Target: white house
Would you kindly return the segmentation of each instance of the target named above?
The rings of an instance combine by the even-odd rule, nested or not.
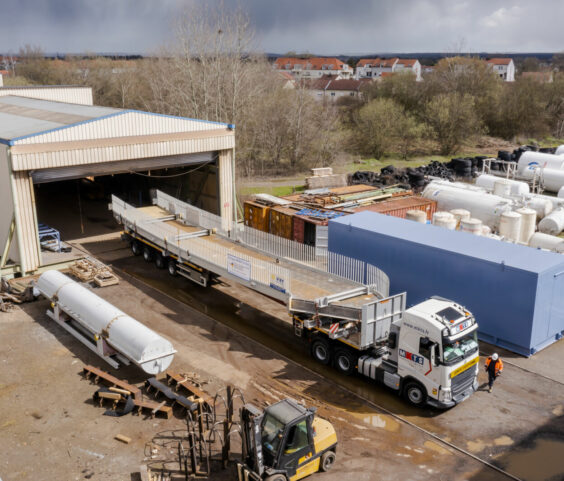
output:
[[[279,71],[290,72],[297,80],[304,79],[311,79],[320,78],[327,75],[334,76],[338,78],[345,79],[351,78],[353,74],[353,69],[347,64],[336,58],[311,58],[303,59],[287,57],[281,57],[276,60],[274,64],[274,68]]]
[[[312,96],[317,100],[324,100],[335,101],[341,97],[356,98],[360,97],[362,94],[361,87],[372,80],[368,79],[345,79],[324,78],[310,81],[306,86],[311,92]]]
[[[395,57],[396,58],[382,59],[378,58],[374,59],[360,59],[356,68],[356,79],[369,78],[375,78],[382,77],[386,72],[387,74],[405,71],[412,71],[416,76],[417,81],[421,81],[421,63],[416,59],[402,59]]]
[[[511,58],[494,58],[487,60],[487,63],[500,78],[505,81],[509,82],[513,82],[515,79],[515,64]]]

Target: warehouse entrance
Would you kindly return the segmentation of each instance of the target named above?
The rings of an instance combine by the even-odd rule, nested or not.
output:
[[[65,178],[60,172],[58,176],[34,176],[34,185],[37,219],[40,239],[43,243],[41,253],[43,260],[42,264],[49,263],[54,259],[53,248],[57,249],[59,245],[50,242],[55,234],[53,230],[59,233],[63,246],[66,242],[106,235],[121,231],[108,208],[112,193],[135,207],[152,205],[152,192],[157,189],[214,214],[219,214],[219,195],[217,162],[213,157],[210,161],[180,167],[164,168],[106,175],[93,175],[82,177],[78,173],[68,172],[68,176],[73,178]]]

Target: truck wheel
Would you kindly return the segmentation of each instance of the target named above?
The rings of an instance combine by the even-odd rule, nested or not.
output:
[[[320,338],[313,341],[311,351],[313,358],[320,363],[325,365],[329,364],[331,357],[330,350],[330,346],[327,340],[323,339],[324,338]]]
[[[155,258],[155,263],[157,268],[160,269],[164,269],[167,265],[166,259],[162,254],[158,253]]]
[[[131,249],[132,253],[136,256],[138,256],[142,254],[142,249],[141,245],[137,240],[133,240],[131,243]]]
[[[276,474],[269,476],[266,479],[265,477],[265,481],[287,481],[287,477],[282,474]]]
[[[356,368],[356,364],[357,360],[355,355],[349,351],[344,349],[342,349],[337,351],[334,357],[334,361],[336,369],[342,373],[346,375],[350,375],[354,372]]]
[[[154,255],[153,257],[153,252],[151,248],[149,246],[145,246],[143,250],[143,257],[146,262],[152,262]]]
[[[415,382],[410,382],[405,386],[404,391],[404,396],[408,402],[415,406],[420,406],[425,404],[427,396],[425,390],[419,383]]]
[[[177,271],[176,262],[174,259],[170,259],[168,263],[168,271],[171,276],[175,276],[177,275]]]
[[[336,455],[335,452],[331,451],[327,451],[322,455],[320,463],[320,471],[325,472],[329,471],[333,466],[336,459]]]

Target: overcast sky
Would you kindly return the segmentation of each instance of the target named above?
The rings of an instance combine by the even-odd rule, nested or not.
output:
[[[239,2],[248,11],[257,34],[257,48],[265,52],[284,53],[291,50],[321,54],[344,54],[454,51],[481,52],[547,52],[564,50],[564,0],[276,0],[223,0],[228,6]],[[110,52],[151,53],[169,40],[173,19],[178,17],[191,0],[1,0],[0,52],[15,52],[25,44],[37,45],[47,52]]]

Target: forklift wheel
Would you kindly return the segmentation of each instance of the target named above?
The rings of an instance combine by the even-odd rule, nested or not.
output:
[[[269,476],[266,479],[265,477],[265,481],[287,481],[287,477],[282,474],[276,474]]]
[[[322,455],[320,463],[320,471],[325,472],[329,471],[333,466],[336,459],[336,455],[335,452],[331,451],[327,451]]]

